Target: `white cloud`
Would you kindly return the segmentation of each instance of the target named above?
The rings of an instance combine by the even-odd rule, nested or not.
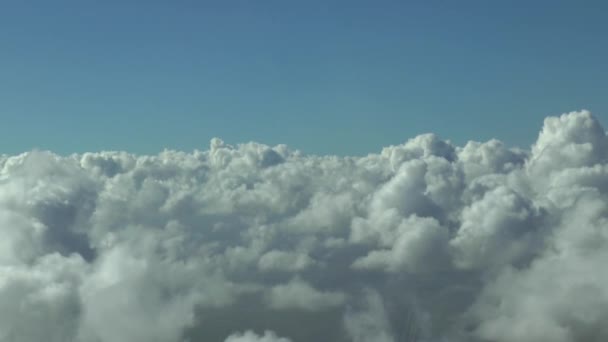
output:
[[[504,186],[500,186],[485,193],[483,197],[463,209],[460,226],[456,235],[451,242],[455,256],[454,261],[459,267],[468,268],[502,266],[516,263],[527,257],[531,257],[541,249],[542,243],[539,239],[537,230],[542,227],[541,215],[531,202],[516,192]]]
[[[389,342],[397,342],[391,332],[391,326],[381,298],[375,291],[367,290],[362,298],[363,302],[363,307],[358,310],[352,309],[347,312],[344,318],[345,327],[348,334],[353,342],[364,342],[368,341]]]
[[[274,332],[270,331],[265,331],[263,335],[259,335],[251,331],[247,331],[243,333],[237,333],[230,336],[224,342],[291,342],[291,340],[287,338],[279,337]]]
[[[402,221],[396,229],[393,236],[390,240],[388,248],[384,249],[370,251],[367,255],[354,261],[353,266],[356,269],[384,269],[391,272],[407,271],[414,272],[426,272],[435,271],[444,260],[444,254],[449,237],[447,229],[440,226],[436,220],[431,218],[420,218],[416,216],[411,216]]]
[[[254,143],[230,146],[218,139],[212,139],[209,150],[189,153],[168,150],[154,156],[138,156],[123,152],[88,153],[64,157],[40,150],[0,159],[0,340],[23,342],[42,341],[115,342],[211,340],[242,341],[291,341],[281,336],[318,341],[396,341],[402,338],[403,317],[414,315],[409,328],[427,341],[605,341],[608,333],[603,324],[608,318],[608,280],[602,270],[608,259],[608,139],[600,123],[585,110],[546,119],[537,141],[529,151],[508,148],[496,140],[457,147],[429,133],[365,157],[308,156],[281,145],[272,147]],[[224,311],[232,314],[226,318],[215,317]],[[254,333],[268,329],[278,332]]]
[[[314,288],[309,284],[299,279],[292,279],[289,283],[278,285],[271,288],[268,295],[268,303],[271,308],[279,310],[287,310],[292,309],[316,311],[331,308],[342,305],[347,297],[343,293],[331,291],[320,291]]]
[[[296,253],[274,250],[273,250],[266,253],[259,259],[258,266],[261,271],[278,271],[295,272],[304,270],[314,265],[315,261],[306,254],[300,253]]]

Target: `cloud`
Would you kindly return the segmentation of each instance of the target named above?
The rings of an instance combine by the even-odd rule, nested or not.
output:
[[[295,309],[315,311],[342,305],[347,297],[343,294],[338,292],[320,291],[317,290],[307,283],[298,279],[292,279],[289,283],[276,286],[270,289],[268,298],[269,306],[274,309],[282,310],[289,309]]]
[[[530,267],[520,270],[508,268],[486,285],[471,311],[477,317],[482,317],[476,334],[486,339],[500,341],[600,341],[608,339],[608,330],[603,322],[608,318],[608,291],[606,287],[608,276],[600,270],[608,260],[608,224],[605,199],[594,191],[581,196],[577,203],[565,211],[562,220],[551,238],[551,250],[535,260]]]
[[[47,341],[103,342],[140,341],[427,341],[570,342],[607,340],[608,279],[601,270],[608,260],[608,141],[603,127],[590,113],[583,110],[545,119],[537,141],[527,150],[509,148],[497,140],[470,142],[460,148],[429,133],[364,157],[310,156],[282,145],[272,146],[250,143],[233,146],[213,138],[207,151],[165,151],[151,157],[120,152],[85,153],[64,157],[39,150],[0,159],[0,340],[20,342]]]
[[[459,230],[450,242],[453,251],[455,265],[464,268],[488,268],[492,266],[500,267],[518,263],[535,255],[542,247],[542,241],[537,230],[542,227],[542,213],[528,200],[516,192],[503,185],[485,193],[483,197],[462,209]]]
[[[241,334],[237,333],[230,336],[224,342],[291,342],[291,340],[286,338],[277,337],[275,333],[271,331],[265,331],[263,335],[258,335],[251,331],[247,331]]]
[[[420,218],[416,216],[409,216],[408,218],[401,221],[393,233],[391,238],[387,240],[388,244],[387,249],[372,250],[365,256],[355,260],[353,264],[353,268],[358,269],[381,269],[392,272],[399,272],[405,270],[412,272],[424,272],[435,271],[440,264],[444,261],[444,252],[449,239],[448,230],[440,225],[434,218]]]
[[[261,271],[275,271],[296,272],[304,270],[314,265],[315,261],[306,254],[297,253],[273,250],[266,253],[259,259],[258,266]]]
[[[390,323],[381,298],[377,293],[371,290],[367,290],[364,295],[363,300],[363,307],[357,310],[353,309],[347,312],[344,318],[344,322],[347,333],[353,342],[375,341],[382,342],[395,342],[395,338],[392,336]]]

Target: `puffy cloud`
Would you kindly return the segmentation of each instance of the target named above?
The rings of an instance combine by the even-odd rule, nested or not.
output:
[[[372,290],[366,290],[363,299],[362,308],[349,310],[344,317],[344,322],[347,333],[353,342],[377,341],[380,342],[395,342],[396,340],[392,334],[390,322],[380,295]]]
[[[542,228],[542,215],[536,207],[528,200],[516,192],[504,186],[500,186],[485,193],[483,197],[463,209],[459,228],[455,236],[450,243],[455,254],[454,261],[459,267],[468,268],[499,266],[515,264],[533,256],[541,250],[542,241],[537,230]]]
[[[258,335],[251,331],[247,331],[241,334],[239,333],[229,336],[224,342],[291,342],[291,340],[287,338],[278,337],[275,332],[269,331],[265,331],[263,335]]]
[[[608,260],[608,139],[600,123],[585,110],[546,119],[538,139],[529,151],[509,148],[498,141],[470,142],[460,148],[429,133],[364,157],[309,156],[280,145],[273,147],[255,143],[232,146],[213,138],[207,151],[166,151],[153,156],[139,156],[123,152],[100,152],[62,157],[49,152],[34,151],[15,156],[0,157],[0,340],[20,342],[42,341],[108,342],[123,341],[367,341],[606,341],[608,333],[603,323],[608,319],[608,279],[601,270]]]
[[[342,305],[347,297],[343,294],[338,292],[322,291],[317,290],[309,284],[298,279],[292,279],[289,283],[278,285],[270,289],[268,298],[269,306],[274,309],[282,310],[289,309],[295,309],[315,311],[322,310]]]
[[[486,286],[472,310],[477,317],[483,317],[476,332],[480,336],[487,339],[499,341],[602,341],[608,339],[608,330],[603,323],[608,317],[608,276],[601,271],[608,259],[608,218],[606,214],[607,204],[604,197],[595,192],[590,192],[581,196],[575,205],[565,211],[563,219],[550,239],[552,248],[544,251],[545,255],[535,260],[530,267],[520,270],[508,268]]]
[[[315,261],[306,254],[273,250],[266,253],[259,259],[258,266],[261,271],[278,271],[295,272],[303,270],[314,265]]]
[[[87,266],[83,259],[76,255],[67,258],[55,253],[43,256],[33,264],[26,266],[0,266],[0,332],[0,339],[6,341],[64,341],[73,340],[78,333],[81,310],[78,289],[83,277],[87,274]]]
[[[587,111],[567,113],[559,117],[550,117],[545,119],[543,128],[536,143],[532,147],[528,168],[534,174],[540,176],[549,176],[554,172],[572,168],[595,165],[599,163],[605,163],[608,157],[608,141],[605,131],[598,121]]]
[[[449,237],[448,231],[445,227],[441,227],[435,219],[429,218],[420,218],[416,216],[412,216],[402,221],[394,232],[394,236],[390,239],[388,248],[379,250],[371,250],[369,254],[354,261],[353,266],[356,269],[382,269],[393,272],[397,272],[405,270],[412,272],[431,272],[436,270],[446,258],[444,254]]]

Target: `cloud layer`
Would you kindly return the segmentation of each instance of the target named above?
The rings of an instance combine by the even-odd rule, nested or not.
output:
[[[362,341],[397,342],[406,341],[587,342],[608,341],[608,273],[602,271],[608,260],[608,139],[602,126],[590,113],[583,111],[547,118],[536,142],[530,150],[510,149],[496,140],[457,147],[429,133],[364,157],[308,156],[282,145],[271,147],[255,143],[232,146],[213,138],[209,150],[190,153],[166,151],[154,156],[138,156],[122,152],[88,153],[63,157],[40,150],[0,159],[0,340],[19,342],[155,342],[210,341],[243,342]]]

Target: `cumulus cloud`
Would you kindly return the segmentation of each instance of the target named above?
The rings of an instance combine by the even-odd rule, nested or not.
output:
[[[392,335],[389,320],[381,298],[377,293],[370,290],[367,290],[363,297],[363,307],[356,309],[352,309],[346,313],[344,320],[345,328],[353,342],[377,341],[380,342],[395,342],[395,338]]]
[[[277,250],[273,250],[266,253],[259,259],[258,266],[261,271],[277,271],[294,272],[301,271],[315,264],[315,261],[306,254],[282,251]]]
[[[602,270],[608,259],[608,141],[603,126],[588,112],[580,111],[546,119],[536,142],[527,150],[510,148],[498,141],[469,142],[460,148],[429,133],[364,157],[310,156],[282,145],[272,146],[250,143],[233,146],[214,138],[207,150],[190,152],[165,151],[151,157],[120,152],[85,153],[63,157],[50,152],[34,151],[0,158],[0,341],[58,341],[93,342],[272,341],[424,341],[571,342],[608,340],[608,279]]]
[[[289,283],[271,288],[268,298],[270,307],[276,309],[297,309],[315,311],[342,305],[345,300],[345,295],[339,292],[319,291],[315,289],[307,283],[297,279],[293,279]]]
[[[240,333],[234,334],[228,337],[224,342],[291,342],[291,340],[286,338],[278,337],[275,332],[269,331],[265,331],[263,335],[258,335],[251,331],[247,331],[241,334]]]

